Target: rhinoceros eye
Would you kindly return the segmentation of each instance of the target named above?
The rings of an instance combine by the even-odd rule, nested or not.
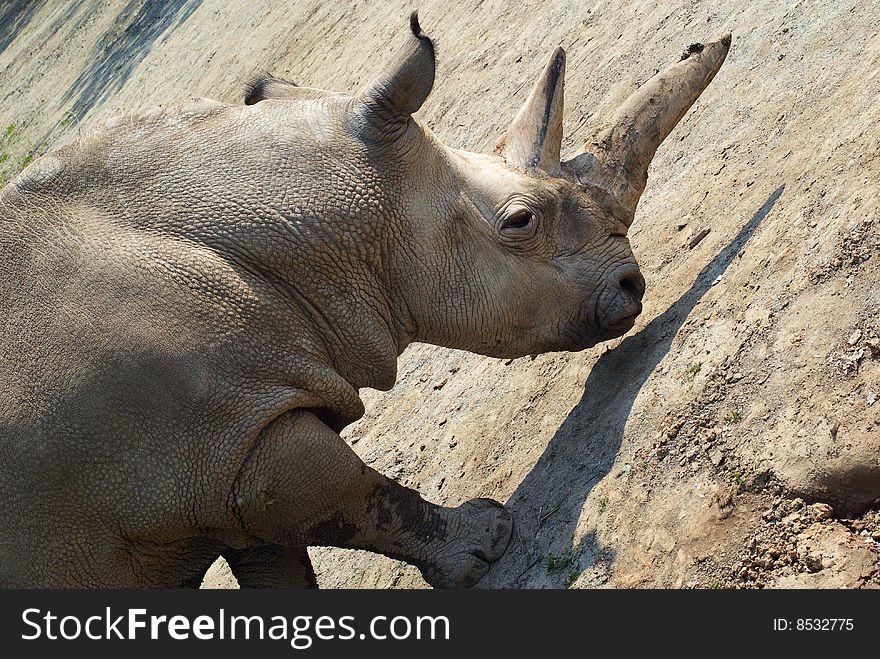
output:
[[[502,230],[513,229],[526,229],[534,220],[534,216],[529,210],[521,209],[516,211],[502,221]]]
[[[502,236],[509,239],[520,240],[528,239],[534,235],[535,231],[536,219],[534,213],[524,207],[511,210],[501,221],[499,229]]]

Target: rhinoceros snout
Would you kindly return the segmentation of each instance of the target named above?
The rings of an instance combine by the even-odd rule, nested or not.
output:
[[[597,322],[602,329],[611,334],[620,335],[629,330],[634,324],[636,318],[642,311],[642,299],[646,289],[645,281],[636,265],[628,265],[620,268],[609,278],[609,282],[599,297],[596,310]]]

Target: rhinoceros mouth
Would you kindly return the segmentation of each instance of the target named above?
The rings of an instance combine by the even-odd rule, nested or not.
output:
[[[591,298],[584,304],[578,317],[562,328],[563,337],[552,350],[563,350],[575,352],[591,348],[600,343],[622,336],[632,329],[642,308],[640,301],[625,290],[620,289],[614,290],[613,286],[606,286],[599,294]]]
[[[603,337],[603,341],[611,338],[615,338],[627,333],[635,325],[635,321],[639,314],[635,313],[630,315],[620,317],[613,323],[601,323],[600,327],[603,333],[611,336]]]
[[[631,329],[642,310],[642,305],[640,301],[633,298],[624,292],[620,292],[601,310],[597,310],[597,324],[601,332],[613,334],[611,338],[622,335]]]
[[[621,336],[631,330],[642,310],[642,303],[631,291],[621,288],[615,289],[609,286],[602,293],[597,300],[595,312],[596,316],[596,324],[599,331],[599,340],[603,341]]]
[[[637,268],[632,266],[625,266],[617,271],[613,276],[614,284],[608,283],[600,293],[596,301],[595,311],[596,323],[602,332],[612,335],[610,338],[624,334],[634,326],[635,320],[642,311],[641,297],[644,293],[644,282]]]

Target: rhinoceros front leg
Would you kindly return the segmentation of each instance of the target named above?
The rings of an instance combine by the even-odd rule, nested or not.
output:
[[[320,545],[371,550],[416,565],[430,584],[436,587],[469,587],[478,581],[506,549],[512,530],[512,517],[499,503],[486,499],[475,499],[455,508],[444,508],[428,502],[415,491],[390,480],[364,464],[339,436],[308,411],[298,410],[282,416],[265,429],[242,470],[235,492],[235,506],[246,533],[269,543],[291,547]]]
[[[317,588],[317,582],[310,558],[305,547],[290,547],[269,544],[241,550],[225,551],[224,556],[241,588]]]

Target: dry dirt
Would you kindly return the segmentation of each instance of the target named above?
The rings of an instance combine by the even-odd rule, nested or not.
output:
[[[555,46],[568,49],[565,153],[579,145],[592,122],[691,43],[730,30],[735,38],[730,55],[719,75],[658,153],[630,236],[649,286],[644,313],[629,336],[579,354],[559,353],[507,362],[428,346],[413,346],[400,359],[399,384],[389,393],[364,391],[368,414],[344,434],[365,461],[440,503],[455,504],[478,495],[504,500],[516,515],[518,530],[510,548],[480,587],[877,587],[880,478],[880,298],[880,7],[875,0],[807,1],[779,3],[610,0],[594,2],[423,2],[419,9],[423,28],[439,42],[438,83],[421,116],[450,146],[490,151]],[[99,126],[110,116],[202,96],[239,103],[244,82],[253,72],[268,71],[311,86],[353,91],[371,76],[405,30],[410,3],[171,0],[167,2],[11,0],[0,5],[0,177],[11,177],[26,161]],[[416,570],[376,555],[317,548],[312,552],[323,587],[424,587]],[[209,585],[231,585],[234,581],[218,564],[206,580]]]

